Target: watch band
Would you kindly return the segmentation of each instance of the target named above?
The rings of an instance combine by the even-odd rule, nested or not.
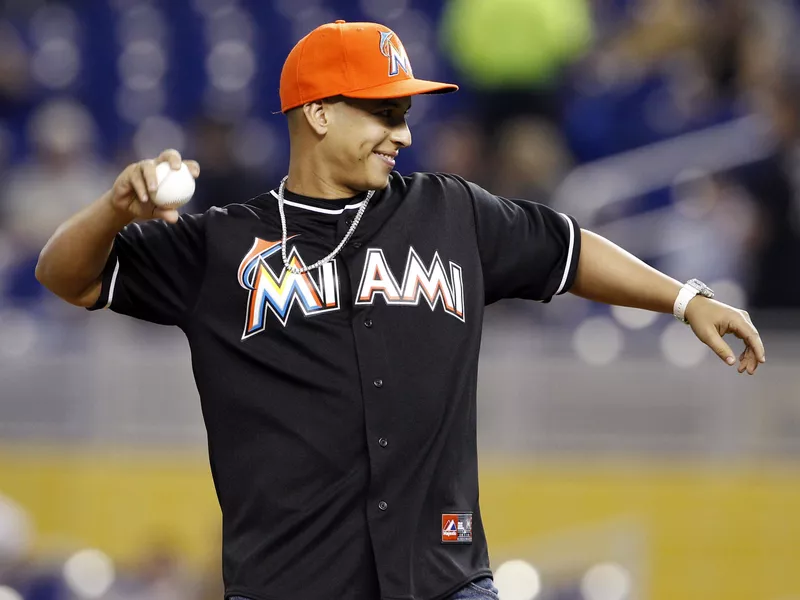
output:
[[[684,284],[684,285],[679,292],[673,307],[673,313],[676,319],[684,323],[688,323],[684,316],[688,303],[699,293],[698,289],[688,284]]]

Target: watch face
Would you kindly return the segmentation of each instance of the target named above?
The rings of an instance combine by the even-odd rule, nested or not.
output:
[[[697,279],[691,279],[686,283],[697,290],[699,294],[705,297],[711,298],[715,297],[713,291],[705,284],[701,281]]]

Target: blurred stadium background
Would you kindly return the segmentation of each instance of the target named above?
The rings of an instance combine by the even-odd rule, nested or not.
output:
[[[219,600],[219,514],[206,461],[205,440],[185,342],[180,333],[109,314],[89,314],[59,302],[37,284],[32,273],[39,250],[61,221],[106,190],[123,165],[173,146],[204,168],[190,211],[240,201],[275,186],[287,168],[287,139],[276,93],[281,65],[293,42],[316,26],[337,19],[379,21],[397,30],[418,76],[461,83],[460,94],[415,100],[410,118],[415,144],[401,156],[397,169],[457,172],[499,194],[537,199],[563,210],[677,278],[701,277],[716,289],[720,300],[749,308],[767,344],[769,361],[755,378],[735,376],[670,317],[597,306],[568,295],[546,306],[503,302],[488,312],[480,377],[481,501],[502,600],[800,600],[800,46],[800,3],[788,0],[99,0],[74,1],[4,0],[0,5],[0,599]]]

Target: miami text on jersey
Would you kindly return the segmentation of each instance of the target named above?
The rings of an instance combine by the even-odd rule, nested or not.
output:
[[[282,325],[286,326],[292,307],[298,303],[305,317],[340,309],[339,281],[336,259],[315,270],[315,276],[310,272],[297,275],[282,267],[278,275],[266,260],[276,254],[280,255],[280,241],[267,241],[257,238],[241,262],[238,271],[238,280],[241,287],[249,291],[243,340],[265,330],[268,312],[272,312]],[[382,249],[369,249],[366,254],[355,304],[372,304],[380,294],[388,305],[419,305],[422,298],[433,311],[439,301],[446,313],[464,322],[464,298],[462,268],[451,260],[449,276],[437,251],[427,268],[414,248],[410,246],[402,281],[398,281],[387,264]],[[288,255],[289,263],[302,268],[307,266],[294,245]]]
[[[388,305],[418,305],[420,298],[424,298],[432,310],[440,299],[446,313],[464,321],[464,301],[462,267],[450,261],[450,279],[448,280],[444,266],[437,251],[435,252],[430,268],[426,268],[414,248],[410,247],[402,281],[400,285],[387,264],[382,249],[368,249],[355,304],[372,304],[377,294],[381,294]]]

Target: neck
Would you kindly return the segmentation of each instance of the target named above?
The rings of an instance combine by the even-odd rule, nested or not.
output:
[[[335,199],[350,198],[359,194],[360,192],[336,181],[332,176],[329,165],[313,153],[304,153],[297,155],[291,152],[289,170],[286,189],[295,194],[323,199]]]

